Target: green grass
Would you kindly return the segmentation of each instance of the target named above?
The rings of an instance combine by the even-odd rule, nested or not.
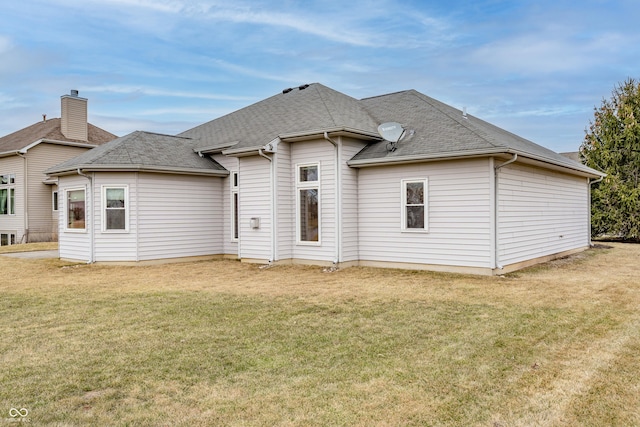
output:
[[[632,327],[638,314],[628,304],[630,295],[638,296],[638,287],[601,289],[602,283],[591,283],[594,290],[570,303],[560,295],[552,298],[550,281],[553,266],[507,279],[353,268],[328,275],[307,267],[278,267],[259,272],[255,267],[227,261],[131,268],[90,266],[69,267],[59,262],[0,259],[0,265],[26,285],[0,285],[0,423],[10,421],[9,408],[28,408],[31,425],[75,426],[88,425],[235,425],[239,426],[446,425],[632,425],[640,422],[637,406],[640,371],[636,359],[640,338]],[[614,352],[600,359],[591,346],[619,339]],[[522,292],[537,292],[546,288],[548,300],[522,298]],[[578,271],[608,254],[602,252],[586,257]],[[593,372],[586,380],[565,385],[565,378],[579,378],[583,371]],[[392,278],[397,289],[376,288]],[[33,266],[31,282],[25,276],[25,265]],[[555,418],[546,419],[545,411],[560,412]],[[563,281],[555,286],[574,286]],[[632,269],[630,281],[638,278]]]

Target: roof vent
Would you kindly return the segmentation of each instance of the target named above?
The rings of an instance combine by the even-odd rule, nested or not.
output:
[[[307,84],[305,84],[298,87],[299,90],[303,90],[309,87],[311,85]]]
[[[285,94],[290,92],[294,89],[292,88],[287,88],[283,90],[282,93]]]
[[[467,119],[468,118],[467,113],[467,108],[468,107],[464,106],[462,112],[463,118]]]

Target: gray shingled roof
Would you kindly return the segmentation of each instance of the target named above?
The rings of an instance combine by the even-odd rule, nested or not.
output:
[[[343,129],[355,129],[375,134],[378,125],[368,113],[359,105],[359,101],[353,98],[317,83],[296,88],[286,93],[280,93],[222,117],[203,124],[180,134],[198,141],[196,145],[197,150],[233,145],[234,150],[264,146],[279,136],[300,133],[310,133],[317,131]]]
[[[379,123],[395,121],[403,125],[408,134],[396,145],[396,151],[389,151],[385,141],[371,143],[351,159],[350,164],[357,165],[376,163],[390,163],[410,159],[428,159],[499,153],[513,153],[594,175],[601,175],[600,173],[553,151],[468,114],[464,116],[462,111],[413,90],[400,92],[361,100],[361,104]]]
[[[188,138],[138,131],[134,132],[88,151],[79,156],[51,168],[45,172],[53,175],[78,169],[91,170],[131,170],[164,171],[205,174],[224,175],[229,174],[220,164],[208,157],[201,157],[193,151],[194,141]]]
[[[90,123],[88,125],[88,141],[84,141],[66,138],[61,131],[61,118],[53,118],[45,121],[41,121],[0,138],[0,153],[14,151],[18,151],[28,146],[41,139],[82,144],[101,145],[118,137]]]
[[[80,167],[109,168],[142,167],[164,169],[225,171],[220,165],[207,158],[200,158],[195,152],[212,152],[219,151],[233,153],[256,150],[277,138],[294,140],[305,135],[316,135],[325,132],[346,132],[357,135],[370,143],[349,161],[350,166],[359,167],[368,165],[474,156],[513,154],[595,176],[601,176],[599,172],[534,143],[470,115],[464,117],[461,111],[415,91],[411,90],[358,100],[316,83],[280,93],[234,112],[181,133],[176,137],[143,132],[136,132],[106,144],[52,169],[55,173]],[[393,151],[387,150],[387,142],[382,140],[376,131],[379,124],[392,121],[399,122],[408,132]]]

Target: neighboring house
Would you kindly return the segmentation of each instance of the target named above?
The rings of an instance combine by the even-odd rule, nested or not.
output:
[[[78,97],[77,90],[70,95],[61,96],[61,118],[47,119],[0,138],[0,245],[4,246],[19,243],[57,240],[58,232],[58,207],[56,179],[48,179],[44,171],[60,162],[73,158],[90,149],[117,137],[87,122],[87,99]]]
[[[317,83],[291,89],[173,137],[136,131],[50,169],[48,173],[60,181],[60,258],[96,262],[135,262],[220,255],[258,263],[304,263],[341,266],[362,265],[426,269],[485,274],[502,273],[589,247],[589,182],[603,174],[413,90],[358,100]],[[380,123],[399,122],[406,133],[396,145],[382,139],[377,129]]]

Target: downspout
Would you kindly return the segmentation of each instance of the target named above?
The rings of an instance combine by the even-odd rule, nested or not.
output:
[[[94,221],[93,214],[94,216],[93,205],[94,194],[93,183],[93,177],[89,175],[83,173],[79,167],[77,170],[78,175],[85,177],[89,180],[90,198],[90,205],[88,210],[90,215],[85,214],[85,222],[90,224],[89,234],[90,238],[90,258],[86,264],[90,264],[94,262],[94,256],[95,252],[94,243]],[[92,221],[86,221],[88,216]]]
[[[24,163],[23,184],[24,203],[23,204],[24,213],[23,217],[24,227],[24,234],[20,240],[25,239],[25,243],[29,243],[29,224],[28,207],[29,203],[28,192],[28,178],[29,174],[28,169],[28,161],[25,153],[17,152],[17,155],[23,158]],[[15,198],[14,201],[15,204]]]
[[[512,158],[505,162],[499,165],[494,167],[494,217],[493,219],[494,223],[494,250],[495,268],[501,270],[505,267],[501,265],[499,255],[499,213],[499,186],[498,173],[500,169],[516,161],[518,157],[518,153],[514,153]]]
[[[600,182],[604,179],[604,176],[601,176],[601,177],[597,179],[592,181],[588,179],[589,184],[588,189],[588,205],[587,209],[588,213],[588,231],[589,247],[593,247],[593,243],[591,239],[592,232],[591,219],[591,210],[592,198],[591,193],[593,184]]]
[[[273,158],[268,156],[263,152],[263,148],[259,148],[258,152],[260,156],[266,158],[270,163],[270,204],[271,228],[270,232],[271,236],[271,247],[270,249],[271,253],[269,261],[269,265],[273,263],[275,259],[275,254],[276,250],[275,245],[275,205],[274,176],[274,171]]]
[[[336,239],[335,248],[336,252],[334,261],[334,265],[337,266],[341,260],[341,241],[342,237],[341,216],[341,199],[340,195],[341,187],[340,160],[340,154],[339,143],[331,139],[326,131],[324,133],[324,139],[334,145],[336,154],[335,159],[335,188],[334,192],[335,200],[335,224],[336,230],[335,241]]]

